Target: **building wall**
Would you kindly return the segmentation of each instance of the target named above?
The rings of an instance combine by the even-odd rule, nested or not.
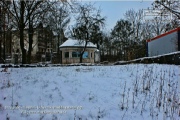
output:
[[[12,37],[12,52],[15,53],[21,53],[20,43],[20,39],[17,31],[15,32],[13,32]],[[38,42],[37,35],[36,31],[33,35],[33,42],[32,47],[33,47],[32,51],[32,55],[35,55],[38,50],[38,46],[37,45]],[[24,37],[24,43],[25,49],[27,49],[28,51],[29,45],[28,40],[29,42],[28,35],[28,34],[26,30],[24,32],[25,36]]]
[[[10,62],[15,63],[15,55],[18,55],[18,62],[21,62],[21,56],[22,58],[21,52],[22,54],[20,44],[19,32],[15,30],[16,31],[12,31],[12,51],[11,53],[12,61]],[[35,56],[38,50],[38,44],[37,46],[38,42],[38,39],[37,34],[38,36],[37,32],[34,32],[33,36],[32,53],[31,52],[32,56]],[[28,30],[24,30],[24,46],[27,51],[28,51],[29,45]]]
[[[56,37],[54,36],[53,35],[52,31],[47,28],[45,28],[41,26],[40,27],[34,28],[33,39],[32,49],[32,53],[31,53],[33,57],[33,59],[31,59],[36,61],[34,62],[41,62],[41,58],[40,58],[42,55],[49,54],[52,52],[52,47],[53,49],[55,45],[54,42],[56,42]],[[18,54],[19,57],[21,57],[21,55],[20,40],[19,31],[15,30],[13,30],[12,33],[12,56],[13,58],[14,54]],[[27,51],[28,51],[29,45],[28,29],[25,29],[24,32],[24,46]],[[54,52],[58,52],[56,50],[58,49],[54,49]],[[36,58],[38,60],[35,60]]]
[[[95,63],[99,63],[100,61],[100,52],[99,51],[95,51],[94,54],[94,61]]]
[[[76,63],[80,63],[80,58],[78,57],[72,57],[72,52],[77,52],[81,50],[78,48],[61,48],[62,54],[62,64],[67,64]],[[88,53],[88,58],[83,58],[82,62],[85,63],[94,63],[94,53],[96,49],[97,48],[86,48],[86,50]],[[65,58],[65,52],[69,52],[69,58]]]
[[[178,51],[178,32],[174,32],[172,33],[167,35],[156,39],[148,42],[148,55],[149,57],[154,56],[165,54],[173,52]]]

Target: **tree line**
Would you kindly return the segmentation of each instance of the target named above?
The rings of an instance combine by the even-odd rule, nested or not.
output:
[[[72,7],[72,3],[64,1],[45,1],[39,0],[35,1],[27,0],[18,1],[14,0],[10,1],[2,0],[4,1],[0,1],[1,13],[2,17],[1,18],[1,38],[6,36],[2,34],[8,31],[9,30],[15,29],[18,31],[19,35],[19,40],[22,56],[22,64],[31,63],[31,55],[33,39],[34,29],[35,28],[41,23],[42,23],[50,27],[51,30],[56,31],[59,37],[61,33],[62,35],[63,28],[64,30],[66,26],[70,21],[70,19],[68,13],[68,7]],[[28,29],[28,49],[25,48],[25,43],[24,32],[25,28]],[[5,50],[5,42],[6,41],[2,42],[2,38],[0,43],[4,43],[3,50]],[[59,40],[58,38],[58,43],[60,44]],[[4,54],[4,60],[5,58],[5,52]],[[1,50],[0,53],[2,53]]]
[[[152,4],[150,8],[145,9],[141,9],[137,11],[131,9],[125,12],[124,17],[123,19],[118,20],[116,24],[113,29],[109,32],[104,33],[104,38],[103,43],[101,48],[102,50],[102,58],[103,60],[112,61],[125,61],[139,58],[148,56],[147,55],[147,47],[146,40],[150,39],[161,34],[173,29],[179,27],[180,23],[179,18],[180,13],[179,10],[180,5],[180,1],[170,0],[155,0]],[[149,12],[148,14],[152,14],[149,17],[146,13]]]
[[[97,47],[100,51],[102,61],[108,60],[109,61],[125,60],[129,60],[138,58],[146,56],[146,40],[170,30],[179,26],[179,18],[180,14],[178,10],[179,5],[179,1],[161,0],[157,0],[153,2],[151,9],[159,11],[159,15],[149,19],[145,18],[144,10],[140,10],[136,11],[132,9],[127,11],[124,15],[124,18],[117,21],[117,22],[113,29],[109,31],[104,31],[106,17],[101,15],[101,11],[95,8],[93,4],[90,3],[86,4],[80,4],[75,1],[43,1],[39,0],[35,1],[22,1],[24,0],[18,1],[14,0],[10,1],[2,0],[0,3],[0,27],[0,47],[1,45],[0,53],[0,57],[4,58],[6,53],[5,48],[10,48],[5,43],[8,36],[7,34],[14,29],[18,30],[19,40],[22,56],[22,64],[31,63],[31,55],[33,40],[34,30],[40,23],[44,24],[57,34],[57,43],[59,47],[66,39],[66,38],[71,37],[80,40],[85,40],[86,43],[83,50],[81,51],[80,60],[82,63],[82,56],[86,48],[88,42],[92,42],[97,45]],[[28,28],[28,49],[25,48],[24,30]],[[75,22],[73,25],[70,25],[71,20],[73,15]],[[163,16],[168,13],[172,15],[169,21],[167,20],[169,16]],[[60,58],[60,52],[58,48],[57,51],[58,58]]]

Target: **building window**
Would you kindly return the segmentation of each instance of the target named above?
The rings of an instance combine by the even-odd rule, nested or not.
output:
[[[80,52],[72,52],[72,57],[77,58],[81,57],[80,56]],[[82,58],[88,58],[88,52],[86,50],[83,54]]]
[[[80,52],[72,52],[72,57],[80,57]]]
[[[65,52],[65,58],[69,58],[69,52]]]
[[[83,58],[88,58],[88,52],[86,50],[83,55]]]

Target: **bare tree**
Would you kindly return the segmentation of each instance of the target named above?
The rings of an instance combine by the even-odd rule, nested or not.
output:
[[[132,9],[130,10],[129,10],[125,13],[125,17],[132,25],[133,34],[131,35],[134,42],[137,42],[141,41],[142,26],[143,20],[143,10],[138,10],[136,13],[136,11]]]
[[[33,24],[34,24],[36,19],[41,17],[38,16],[41,15],[46,11],[41,7],[42,3],[42,1],[36,1],[38,2],[34,1],[26,1],[27,18],[28,26],[29,30],[28,28],[28,33],[29,41],[28,39],[29,46],[28,51],[27,62],[30,63],[31,63],[31,55],[33,40],[34,27]],[[38,9],[39,8],[41,9]]]
[[[132,9],[130,10],[128,10],[125,14],[125,18],[130,22],[132,26],[131,25],[133,32],[134,33],[129,36],[131,36],[130,38],[131,42],[129,46],[130,49],[129,50],[128,55],[129,53],[128,57],[129,61],[131,59],[139,58],[137,57],[144,57],[141,55],[139,55],[143,52],[141,51],[144,47],[144,45],[142,43],[143,37],[142,35],[144,31],[143,30],[143,21],[144,23],[143,19],[144,21],[143,17],[144,18],[143,14],[143,10],[141,9],[137,11],[136,11]]]
[[[52,10],[53,4],[54,6],[56,2],[40,1],[27,1],[26,4],[27,14],[28,12],[27,16],[28,15],[27,17],[28,21],[28,29],[29,39],[28,44],[29,42],[28,55],[27,59],[29,64],[30,62],[31,64],[31,53],[33,46],[32,47],[33,41],[34,28],[42,22],[46,14],[51,13],[53,9]]]
[[[38,6],[41,2],[39,0],[33,8],[31,12],[26,12],[26,6],[27,4],[25,3],[29,1],[17,1],[13,0],[11,5],[8,5],[4,0],[3,3],[4,5],[13,18],[17,26],[16,27],[18,28],[20,35],[20,45],[22,53],[22,63],[25,64],[26,62],[26,50],[24,46],[24,29],[28,21],[28,19],[29,17]]]
[[[27,59],[29,64],[31,61],[31,54],[32,48],[34,27],[37,22],[42,20],[43,16],[46,12],[50,10],[50,5],[51,5],[55,2],[41,1],[43,0],[35,1],[18,1],[12,0],[12,4],[8,5],[5,1],[2,2],[9,13],[12,17],[12,21],[19,32],[20,38],[20,46],[22,54],[22,62],[23,64],[27,63]],[[28,28],[29,44],[29,49],[25,48],[24,40],[24,30],[26,26]],[[27,57],[27,52],[28,54],[28,60]]]
[[[155,0],[152,5],[153,5],[154,9],[156,9],[161,10],[161,14],[166,13],[171,13],[177,17],[179,20],[180,18],[180,11],[179,13],[180,1],[178,0]]]
[[[1,37],[0,44],[0,59],[2,56],[1,57],[3,51],[3,58],[5,62],[6,56],[7,43],[6,45],[7,41],[6,43],[7,40],[7,37],[10,37],[6,35],[8,31],[9,32],[11,28],[11,25],[9,24],[10,16],[5,6],[5,5],[9,5],[12,3],[9,1],[0,1],[0,39]],[[2,47],[2,43],[3,45],[3,50]]]
[[[86,49],[88,42],[92,41],[94,39],[92,39],[94,28],[97,26],[99,26],[100,30],[103,27],[105,19],[104,17],[101,17],[100,10],[95,10],[97,9],[93,8],[93,5],[89,4],[85,4],[83,5],[79,5],[78,12],[79,10],[79,14],[76,19],[76,23],[74,27],[71,32],[72,32],[72,37],[73,37],[81,41],[85,42],[84,48],[82,50],[81,48],[80,55],[80,63],[82,63],[82,57]]]
[[[57,3],[57,4],[53,6],[53,10],[49,17],[50,19],[49,18],[49,23],[48,23],[52,29],[57,35],[57,50],[58,62],[61,62],[60,59],[61,61],[60,56],[61,56],[60,53],[59,48],[60,44],[66,40],[66,38],[64,34],[65,29],[66,30],[68,23],[69,25],[70,20],[70,16],[69,5],[64,3],[63,4],[60,2]]]

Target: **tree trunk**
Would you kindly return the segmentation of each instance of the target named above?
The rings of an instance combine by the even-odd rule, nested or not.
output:
[[[82,63],[82,54],[80,57],[80,63]]]
[[[33,24],[31,20],[29,20],[29,44],[28,55],[28,59],[27,60],[29,65],[31,62],[31,54],[33,41],[33,25],[31,24]]]
[[[0,41],[0,60],[2,57],[2,39]],[[2,35],[0,32],[0,38],[2,38]],[[4,60],[4,62],[5,62],[5,61]]]
[[[5,29],[5,25],[4,25],[3,38],[3,59],[6,60],[6,49],[5,51],[6,47],[6,36]]]
[[[57,59],[59,63],[61,62],[60,58],[60,56],[61,58],[59,49],[60,43],[60,36],[58,32],[58,45],[57,52],[57,56],[58,58]]]
[[[24,48],[24,35],[23,37],[24,33],[23,35],[24,29],[22,28],[20,28],[20,45],[22,53],[22,64],[26,64],[26,50]]]
[[[1,49],[2,41],[2,14],[1,5],[0,8],[0,60],[2,56],[1,57],[1,53],[2,47]]]
[[[6,47],[6,32],[5,27],[6,29],[5,24],[6,20],[5,17],[6,19],[5,15],[6,16],[4,12],[3,14],[4,19],[3,22],[3,59],[6,60],[6,49],[5,51]],[[3,6],[3,8],[5,12],[5,8]]]
[[[3,46],[1,45],[1,40],[0,40],[0,60],[2,56],[1,56],[2,49],[1,46]],[[3,37],[0,35],[1,38]],[[0,33],[1,34],[1,33]]]
[[[83,57],[82,59],[85,49],[84,47],[84,49],[80,54],[80,63],[82,63]]]
[[[83,50],[80,55],[80,63],[82,63],[83,57],[83,55],[86,49],[88,41],[86,39],[85,44],[85,45],[83,49]]]
[[[21,1],[20,4],[21,4],[20,13],[20,20],[19,24],[20,32],[20,45],[22,53],[22,64],[26,64],[26,51],[24,47],[24,26],[25,28],[24,19],[24,14],[25,8],[24,1]]]

